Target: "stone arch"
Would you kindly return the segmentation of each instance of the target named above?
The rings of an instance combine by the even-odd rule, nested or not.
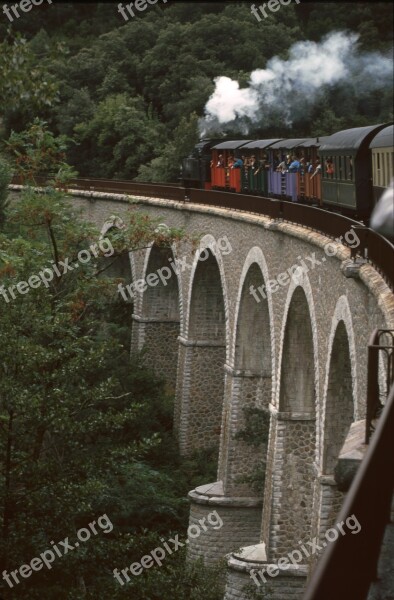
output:
[[[289,324],[288,317],[294,294],[297,288],[301,288],[304,293],[308,308],[308,322],[311,326],[314,360],[315,364],[314,375],[315,411],[317,414],[320,400],[319,385],[320,377],[319,368],[318,335],[317,319],[313,296],[312,288],[308,276],[301,270],[291,278],[286,299],[281,329],[277,367],[276,384],[273,402],[275,408],[279,411],[281,388],[281,377],[283,361],[284,339],[285,341],[286,328]]]
[[[208,256],[204,262],[199,262],[194,274],[192,292],[190,305],[189,332],[189,336],[196,340],[203,341],[215,341],[225,343],[226,339],[225,322],[225,311],[224,300],[219,269],[216,258],[210,250],[205,250]]]
[[[295,414],[307,414],[311,415],[315,413],[317,387],[315,383],[315,350],[313,336],[312,321],[307,297],[303,286],[297,286],[293,291],[286,315],[283,339],[279,382],[279,411]]]
[[[208,267],[212,271],[218,270],[219,278],[216,277],[217,273],[215,271],[216,283],[216,296],[223,298],[223,308],[221,318],[224,324],[224,340],[226,348],[226,358],[228,358],[230,331],[228,313],[228,295],[222,254],[218,251],[215,238],[211,235],[206,235],[201,239],[199,249],[195,255],[191,269],[190,278],[190,283],[188,293],[187,307],[184,336],[186,337],[195,335],[191,330],[195,329],[196,321],[192,316],[193,299],[195,300],[196,281],[198,283],[197,274],[200,278],[204,272],[206,277],[208,277],[207,270],[203,271],[201,269],[202,264]],[[207,334],[212,336],[212,331]],[[208,322],[204,324],[207,326]]]
[[[329,338],[323,401],[319,414],[319,421],[322,425],[318,429],[318,442],[319,454],[317,462],[323,473],[332,474],[334,466],[332,463],[334,459],[334,454],[338,455],[351,423],[359,418],[359,410],[357,404],[357,377],[356,350],[351,312],[347,297],[342,295],[337,302],[332,320],[331,329]],[[333,424],[339,416],[337,427]],[[327,462],[327,451],[331,457]],[[341,424],[346,431],[341,432]],[[334,414],[338,408],[339,415]],[[344,407],[340,404],[344,400]],[[328,439],[332,448],[328,448],[329,443]],[[343,407],[345,412],[341,412]]]
[[[343,494],[338,490],[334,476],[334,470],[342,447],[352,422],[357,419],[358,411],[356,400],[357,396],[356,351],[352,318],[347,296],[341,296],[337,302],[332,320],[331,329],[329,337],[323,400],[322,405],[319,409],[318,419],[316,471],[320,473],[315,487],[316,499],[315,530],[312,534],[323,540],[325,531],[334,524],[337,515],[343,502]]]
[[[224,366],[227,354],[229,332],[227,310],[227,298],[222,257],[216,246],[216,240],[210,235],[201,239],[200,248],[196,253],[191,270],[184,335],[180,336],[181,350],[180,367],[178,373],[176,419],[181,451],[186,454],[194,450],[213,448],[216,456],[219,448],[224,392]]]
[[[272,472],[266,473],[272,481],[265,491],[265,503],[270,500],[269,506],[264,512],[263,521],[262,538],[269,543],[270,560],[278,558],[299,545],[299,541],[307,541],[311,535],[315,473],[314,464],[316,448],[316,411],[318,392],[318,373],[317,330],[312,292],[309,280],[305,273],[301,273],[290,282],[284,314],[282,329],[276,404],[279,412],[273,407],[270,442],[274,456],[271,468]]]
[[[255,331],[253,327],[253,319],[249,318],[246,327],[253,335],[248,339],[239,340],[238,330],[241,319],[240,311],[242,305],[245,312],[246,310],[245,305],[242,301],[245,290],[250,290],[250,284],[257,290],[257,298],[250,292],[249,303],[253,310],[260,306],[264,308],[264,331],[269,332],[270,349],[268,354],[268,344],[264,343],[265,353],[264,371],[268,374],[269,372],[274,381],[275,375],[275,336],[272,295],[268,294],[264,299],[258,291],[258,287],[269,280],[269,276],[268,269],[265,258],[261,249],[257,247],[253,247],[249,252],[244,263],[238,288],[233,329],[236,333],[232,339],[229,363],[237,369],[239,362],[240,343],[249,343],[255,336]],[[248,277],[249,282],[245,281]],[[250,271],[253,266],[253,272]]]
[[[354,419],[354,401],[352,387],[352,379],[350,355],[348,336],[344,322],[342,320],[337,324],[331,350],[326,397],[322,465],[324,474],[333,474],[339,454],[347,435],[350,426]]]
[[[106,260],[112,263],[105,272],[105,276],[124,279],[126,285],[130,284],[134,279],[135,274],[133,271],[134,263],[131,252],[120,255],[120,256],[115,259],[108,257]],[[104,239],[107,233],[112,229],[121,229],[125,226],[123,221],[119,216],[111,215],[102,226],[100,232],[100,241]],[[120,296],[125,300],[125,296],[118,294]],[[127,298],[127,301],[131,302],[131,298]]]
[[[178,278],[175,268],[174,255],[171,247],[160,247],[154,244],[149,249],[146,254],[143,278],[147,285],[142,297],[142,305],[141,316],[149,318],[168,320],[179,322],[180,318],[180,298]]]
[[[241,370],[251,374],[270,377],[272,373],[272,363],[270,318],[267,298],[253,296],[250,292],[251,285],[255,291],[264,284],[264,278],[257,263],[253,263],[249,268],[242,287],[235,331],[234,367],[236,371]]]
[[[141,280],[135,282],[135,288],[134,292],[138,298],[138,315],[136,310],[133,317],[138,330],[138,341],[139,349],[144,351],[144,363],[153,370],[166,381],[172,391],[175,391],[176,378],[178,362],[178,338],[180,331],[180,294],[178,276],[176,270],[173,249],[152,244],[145,254],[143,272]]]
[[[100,239],[102,239],[110,229],[114,228],[123,229],[125,226],[123,219],[120,217],[115,215],[111,215],[105,222],[102,226],[100,232]]]
[[[263,496],[250,482],[245,481],[245,476],[250,478],[265,471],[268,441],[267,437],[270,415],[268,408],[271,401],[273,366],[274,359],[272,300],[270,295],[264,297],[257,291],[269,278],[263,254],[259,248],[252,248],[247,256],[241,275],[237,298],[234,327],[235,332],[231,350],[231,366],[227,366],[226,407],[223,426],[225,433],[222,437],[219,476],[224,482],[225,493],[234,496]],[[255,439],[253,444],[239,438],[239,434],[252,425],[255,430],[257,421],[262,425],[260,445]]]

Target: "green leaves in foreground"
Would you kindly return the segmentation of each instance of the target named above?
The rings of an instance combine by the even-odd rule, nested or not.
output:
[[[4,580],[0,582],[0,595],[6,598],[29,600],[87,599],[147,598],[146,591],[151,585],[153,599],[160,589],[160,581],[183,599],[188,597],[179,587],[180,574],[184,572],[183,557],[176,557],[172,568],[149,573],[150,584],[142,577],[125,590],[112,577],[112,568],[129,565],[157,546],[159,537],[185,526],[187,481],[184,473],[175,473],[180,464],[171,435],[172,403],[163,390],[163,384],[144,368],[140,360],[129,356],[131,313],[130,306],[115,299],[114,288],[120,279],[103,277],[108,263],[132,249],[154,242],[163,245],[183,241],[182,231],[161,228],[133,206],[123,217],[122,227],[107,233],[111,240],[86,262],[77,264],[79,251],[99,241],[99,232],[71,210],[65,196],[49,188],[41,196],[28,190],[8,212],[0,238],[0,560],[0,571],[11,571],[39,556],[55,542],[68,537],[75,541],[78,529],[106,514],[115,527],[110,533],[99,532],[76,550],[58,558],[51,569],[42,569],[10,590]],[[46,284],[18,286],[44,270],[54,271]],[[66,260],[74,269],[70,272],[61,272]],[[113,256],[105,256],[109,247],[113,249]]]

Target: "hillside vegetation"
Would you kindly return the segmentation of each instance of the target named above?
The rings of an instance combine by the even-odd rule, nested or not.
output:
[[[42,5],[16,19],[7,33],[7,20],[4,16],[0,23],[0,75],[12,80],[12,86],[0,85],[0,106],[3,122],[3,137],[7,137],[12,129],[20,132],[38,115],[47,121],[52,131],[72,137],[78,143],[70,149],[68,159],[82,175],[131,179],[139,174],[141,179],[176,180],[181,159],[198,139],[197,120],[214,88],[214,78],[225,75],[246,84],[251,70],[265,67],[269,59],[277,55],[285,59],[290,46],[300,40],[319,40],[331,31],[342,30],[359,33],[360,50],[385,52],[392,46],[392,5],[388,3],[313,3],[287,6],[259,22],[251,15],[250,4],[237,2],[217,3],[172,2],[166,5],[159,3],[126,22],[118,12],[117,4],[72,4]],[[360,100],[350,84],[344,88],[331,90],[318,101],[311,118],[295,121],[291,131],[284,127],[275,133],[285,136],[329,133],[344,127],[384,121],[392,116],[392,93],[375,91]],[[15,33],[29,40],[25,55],[10,67],[7,61],[15,50]],[[29,85],[37,87],[24,102],[15,101],[15,90],[28,77]],[[264,136],[271,133],[262,121],[252,134]]]

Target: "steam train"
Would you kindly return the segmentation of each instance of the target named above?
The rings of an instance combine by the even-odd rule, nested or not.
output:
[[[203,140],[195,146],[193,154],[183,160],[181,181],[184,187],[219,190],[265,197],[279,198],[313,205],[336,211],[354,218],[367,221],[375,204],[392,179],[394,156],[393,124],[386,123],[344,130],[327,137],[313,138],[251,140]],[[298,172],[278,171],[277,165],[292,156],[303,165],[311,164],[314,168],[320,159],[321,171],[314,174],[301,167]],[[229,166],[229,159],[244,158],[239,169]],[[259,168],[250,168],[251,160]],[[331,169],[326,169],[327,164],[331,164]]]

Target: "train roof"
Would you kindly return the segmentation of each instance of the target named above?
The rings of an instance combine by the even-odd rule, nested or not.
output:
[[[277,142],[281,140],[280,138],[274,138],[276,139],[256,140],[252,141],[242,146],[242,149],[262,149],[266,148],[272,144]]]
[[[197,152],[201,154],[206,150],[208,151],[213,145],[218,143],[221,140],[217,138],[215,139],[202,139],[195,145],[195,149]]]
[[[226,141],[221,143],[214,146],[213,145],[213,149],[219,150],[232,149],[236,149],[245,144],[249,142],[251,142],[251,140],[232,140],[230,141]]]
[[[302,147],[306,148],[311,147],[318,147],[322,145],[327,140],[328,140],[329,136],[323,136],[321,137],[311,138],[299,144],[297,147]]]
[[[388,125],[386,124],[379,124],[381,125],[376,125],[360,127],[344,130],[336,133],[330,136],[325,143],[320,146],[320,151],[339,152],[343,154],[345,152],[353,152],[359,149],[363,142],[372,137],[371,134],[378,132]]]
[[[303,143],[308,142],[312,140],[315,142],[316,138],[294,138],[292,139],[285,139],[271,145],[270,149],[292,149],[298,146]],[[312,144],[310,145],[314,145],[316,144]]]
[[[370,148],[374,148],[391,147],[394,145],[394,126],[393,124],[386,127],[379,132],[373,139],[370,144]]]

